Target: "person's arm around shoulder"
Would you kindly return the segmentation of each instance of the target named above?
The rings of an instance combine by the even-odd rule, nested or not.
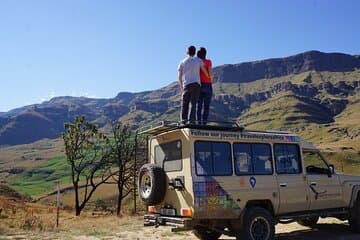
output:
[[[204,74],[208,77],[210,77],[209,73],[204,62],[199,58],[199,59],[201,62],[201,72],[202,70]]]
[[[208,69],[209,77],[212,81],[213,79],[213,75],[212,64],[211,60],[208,60]]]

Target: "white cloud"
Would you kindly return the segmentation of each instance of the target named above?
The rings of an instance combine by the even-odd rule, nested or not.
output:
[[[94,94],[92,94],[88,92],[80,92],[72,91],[70,95],[70,96],[79,97],[95,98],[100,98],[100,97]]]
[[[51,91],[51,92],[40,98],[40,102],[42,103],[46,101],[48,101],[53,98],[57,96],[69,96],[78,97],[95,98],[102,98],[94,94],[92,94],[88,92],[83,92],[71,91],[70,94],[59,94],[57,95],[55,91]]]
[[[45,101],[48,101],[56,96],[56,95],[55,91],[49,91],[51,92],[45,95],[47,96],[40,98],[40,101],[41,103]]]

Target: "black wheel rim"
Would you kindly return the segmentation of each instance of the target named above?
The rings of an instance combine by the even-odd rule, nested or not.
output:
[[[268,221],[263,217],[257,217],[252,220],[250,227],[250,231],[251,239],[254,240],[268,240],[270,236],[270,225]]]

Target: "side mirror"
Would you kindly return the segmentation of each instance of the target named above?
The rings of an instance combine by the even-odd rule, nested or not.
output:
[[[330,178],[331,176],[332,175],[335,173],[334,170],[334,165],[332,164],[330,164],[328,170],[329,171],[328,174]]]

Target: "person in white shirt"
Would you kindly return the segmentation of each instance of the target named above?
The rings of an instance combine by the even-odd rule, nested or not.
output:
[[[201,85],[200,80],[200,72],[201,70],[208,75],[204,64],[202,60],[196,56],[195,57],[196,49],[194,46],[189,46],[187,50],[187,57],[181,61],[178,67],[178,79],[182,95],[181,108],[181,112],[180,117],[181,123],[185,124],[189,123],[194,124],[196,121],[196,105],[199,98]],[[189,104],[190,106],[190,112],[189,109]]]

